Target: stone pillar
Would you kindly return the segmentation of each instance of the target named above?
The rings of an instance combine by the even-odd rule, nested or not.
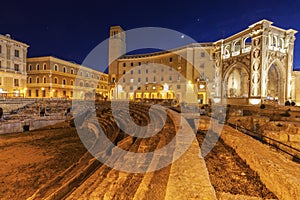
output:
[[[222,64],[223,46],[223,40],[221,40],[215,43],[215,45],[216,52],[215,53],[215,91],[214,100],[221,102],[222,98]],[[217,103],[219,102],[215,102]]]
[[[293,97],[292,92],[292,78],[293,64],[294,50],[294,46],[295,36],[294,36],[297,32],[297,31],[290,29],[286,31],[287,36],[286,37],[287,55],[287,59],[286,63],[287,69],[287,74],[286,81],[287,79],[286,86],[286,100],[288,100],[292,98]]]

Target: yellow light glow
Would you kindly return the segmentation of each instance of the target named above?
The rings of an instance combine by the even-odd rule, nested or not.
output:
[[[193,83],[189,80],[188,83],[189,84]]]
[[[43,88],[42,86],[41,90],[45,90],[44,86]]]
[[[204,89],[205,87],[205,85],[204,84],[200,84],[199,88],[200,86],[200,89]]]

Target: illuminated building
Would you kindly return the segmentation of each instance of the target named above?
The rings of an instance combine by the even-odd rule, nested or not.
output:
[[[12,39],[10,35],[6,34],[7,35],[0,35],[0,97],[24,97],[26,90],[26,61],[28,45],[18,41]]]
[[[132,55],[126,55],[126,36],[124,31],[118,26],[111,27],[110,31],[109,48],[109,83],[111,86],[110,95],[112,99],[127,99],[134,100],[167,99],[186,100],[191,92],[196,93],[198,103],[208,103],[209,99],[216,103],[239,104],[260,104],[267,100],[273,100],[281,104],[288,100],[292,100],[296,98],[295,86],[295,74],[293,71],[293,64],[294,44],[296,31],[291,29],[286,30],[273,26],[273,23],[267,20],[261,20],[242,31],[226,38],[210,43],[200,43],[192,44],[174,49],[152,53]],[[168,84],[168,91],[164,90],[164,84]],[[184,58],[188,58],[192,62],[188,62]]]
[[[27,93],[26,97],[31,98],[57,98],[80,99],[92,99],[95,97],[100,100],[103,99],[108,98],[108,75],[93,69],[74,63],[50,56],[46,56],[44,57],[36,57],[27,59]]]

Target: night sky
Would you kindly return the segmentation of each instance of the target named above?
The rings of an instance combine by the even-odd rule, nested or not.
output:
[[[286,29],[292,28],[300,31],[300,5],[299,1],[280,0],[266,1],[258,0],[246,1],[202,1],[198,0],[194,1],[172,1],[166,0],[136,1],[104,1],[100,0],[96,1],[60,1],[52,0],[54,1],[11,1],[1,2],[0,21],[0,34],[4,34],[9,33],[15,39],[31,45],[28,51],[28,57],[51,55],[60,58],[78,63],[82,63],[84,59],[93,48],[109,36],[109,28],[113,25],[120,25],[126,30],[142,27],[160,27],[172,29],[183,33],[193,38],[199,42],[213,42],[219,39],[227,37],[240,31],[247,28],[250,25],[262,19],[266,19],[274,22],[273,25]],[[295,68],[300,69],[300,32],[296,36],[294,64]]]

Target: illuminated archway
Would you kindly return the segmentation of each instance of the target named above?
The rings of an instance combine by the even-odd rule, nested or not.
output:
[[[231,98],[248,98],[249,96],[249,73],[246,67],[241,64],[235,64],[227,70],[227,73],[225,73],[224,82],[224,97]]]
[[[273,62],[270,66],[267,72],[267,82],[266,86],[267,90],[267,99],[280,101],[280,103],[283,103],[285,100],[285,75],[284,70],[281,69],[281,65],[276,62]]]

